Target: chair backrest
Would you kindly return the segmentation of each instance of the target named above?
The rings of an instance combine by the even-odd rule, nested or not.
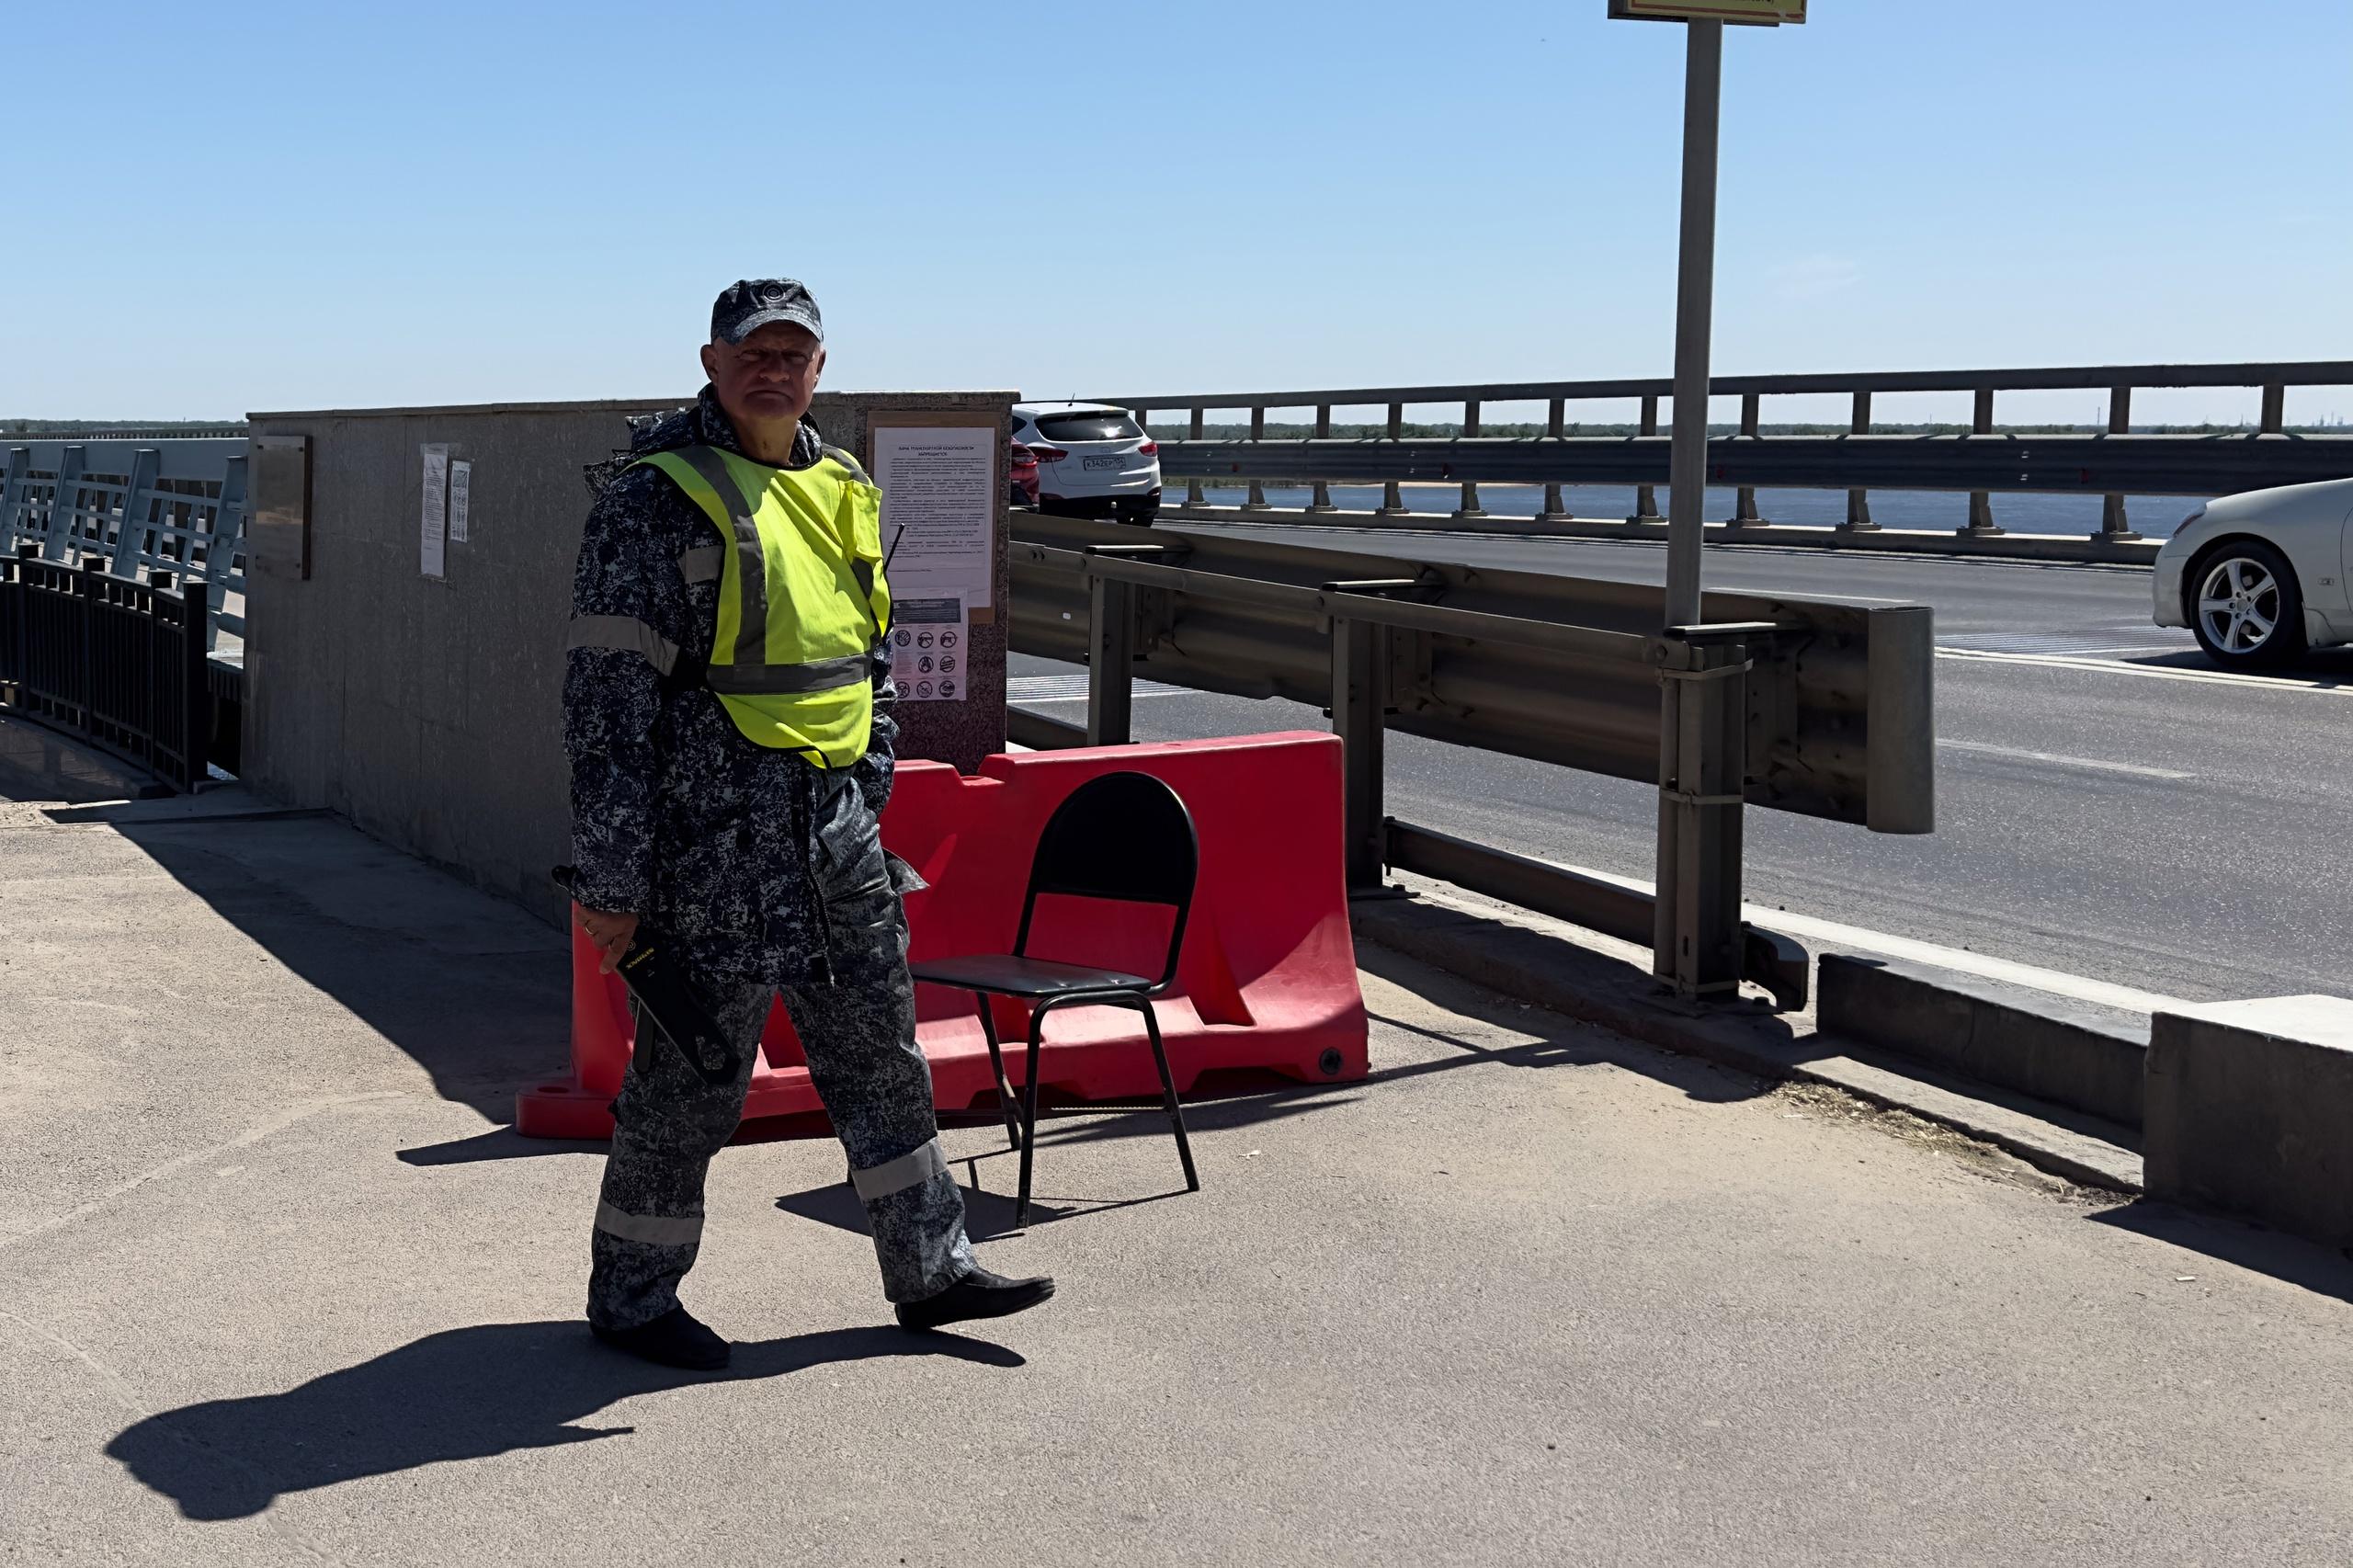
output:
[[[1124,771],[1099,776],[1074,790],[1051,815],[1034,853],[1015,952],[1025,954],[1037,899],[1046,894],[1172,906],[1176,912],[1165,968],[1154,989],[1164,989],[1174,981],[1198,874],[1199,843],[1190,813],[1176,792],[1165,781],[1142,772]]]

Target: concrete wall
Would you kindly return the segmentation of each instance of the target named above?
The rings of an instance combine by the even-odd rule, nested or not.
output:
[[[310,577],[302,579],[287,529],[256,529],[248,567],[244,778],[271,798],[334,811],[376,836],[443,865],[556,921],[564,906],[547,883],[548,869],[569,858],[567,774],[559,729],[563,638],[580,530],[590,499],[582,469],[626,444],[625,417],[688,403],[678,399],[251,415],[255,436],[310,437]],[[968,769],[1003,745],[1006,511],[1000,450],[995,514],[998,620],[973,629],[968,702],[902,705],[903,756],[948,759]],[[421,574],[422,444],[441,443],[472,465],[470,542],[449,544],[443,579]],[[812,414],[829,441],[868,459],[868,416],[880,412],[1009,410],[1015,392],[821,394]]]

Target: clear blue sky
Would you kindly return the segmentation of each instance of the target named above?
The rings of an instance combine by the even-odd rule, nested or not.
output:
[[[1035,6],[908,2],[893,6],[117,5],[18,8],[1,44],[13,216],[0,267],[0,414],[103,418],[225,417],[249,409],[663,394],[692,389],[711,294],[736,276],[789,273],[808,280],[828,316],[835,387],[1010,387],[1040,396],[1665,373],[1671,358],[1682,29],[1606,20],[1604,1]],[[1807,27],[1729,36],[1715,367],[1733,372],[2353,355],[2353,5],[2325,0],[1820,0]],[[2231,416],[2238,401],[2206,393],[2143,403],[2147,417]],[[2291,417],[2353,414],[2352,389],[2291,403]]]

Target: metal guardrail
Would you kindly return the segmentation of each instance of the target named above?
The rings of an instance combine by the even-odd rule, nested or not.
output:
[[[1793,943],[1740,924],[1741,808],[1755,803],[1901,833],[1933,826],[1932,641],[1927,609],[1714,595],[1707,607],[1714,623],[1658,632],[1658,590],[1407,562],[1023,515],[1012,556],[1014,649],[1089,665],[1086,730],[1017,714],[1013,738],[1038,746],[1126,741],[1134,675],[1239,695],[1284,697],[1327,709],[1346,745],[1346,858],[1352,890],[1376,890],[1383,864],[1438,877],[1625,937],[1642,925],[1663,976],[1685,961],[1723,979],[1694,987],[1718,991],[1745,974],[1789,1006],[1802,1005],[1805,960]],[[1655,898],[1385,816],[1381,810],[1383,736],[1390,728],[1658,785],[1662,834],[1688,833],[1699,844],[1699,875]]]
[[[245,425],[239,423],[205,426],[141,428],[137,427],[82,429],[25,429],[0,432],[0,447],[43,442],[79,443],[126,440],[151,442],[211,438],[246,439],[248,432]]]
[[[170,578],[160,574],[146,583],[115,575],[94,558],[76,567],[40,558],[30,542],[0,558],[0,711],[12,711],[72,731],[149,770],[178,789],[190,790],[206,777],[221,721],[234,726],[233,695],[215,701],[215,679],[202,632],[202,601],[174,591]]]
[[[1656,640],[1663,603],[1659,587],[1489,569],[1016,512],[1013,565],[1016,651],[1077,663],[1087,661],[1092,605],[1085,583],[1065,571],[1040,569],[1033,547],[1075,551],[1168,547],[1150,559],[1217,579],[1215,595],[1189,595],[1179,579],[1147,584],[1140,600],[1134,669],[1152,679],[1242,696],[1279,698],[1331,709],[1327,602],[1283,591],[1370,580],[1390,584],[1382,611],[1396,623],[1387,679],[1390,729],[1650,784],[1657,780],[1660,714],[1656,670],[1613,654]],[[1751,641],[1745,726],[1748,804],[1911,835],[1933,830],[1932,614],[1926,607],[1711,592],[1705,597],[1709,622],[1770,623],[1774,631]],[[1560,640],[1548,646],[1480,641],[1477,616],[1551,626]],[[1422,609],[1445,611],[1449,632],[1405,622]]]
[[[2288,436],[2283,424],[2288,387],[2353,385],[2353,360],[2255,363],[1715,377],[1711,394],[1741,398],[1740,433],[1709,441],[1709,479],[1739,490],[1733,526],[1764,527],[1755,492],[1765,487],[1847,490],[1847,535],[1875,532],[1867,497],[1874,487],[1968,492],[1972,502],[1961,537],[2000,538],[1990,498],[1997,491],[2099,494],[2107,499],[2098,540],[2132,541],[2125,494],[2208,494],[2353,474],[2353,437]],[[1313,513],[1335,512],[1327,488],[1334,481],[1383,483],[1381,516],[1404,514],[1402,483],[1437,481],[1461,484],[1457,518],[1482,518],[1479,483],[1544,483],[1542,521],[1569,522],[1563,486],[1599,483],[1637,486],[1635,524],[1661,522],[1654,488],[1667,479],[1668,440],[1660,433],[1659,403],[1672,393],[1668,379],[1373,387],[1104,399],[1140,414],[1183,410],[1190,421],[1182,437],[1155,433],[1165,476],[1188,480],[1186,507],[1204,506],[1203,479],[1248,480],[1248,509],[1267,510],[1263,487],[1269,479],[1313,484]],[[2131,411],[2135,390],[2185,387],[2260,388],[2260,425],[2252,435],[2132,436]],[[2007,435],[1995,429],[1998,392],[2097,389],[2110,395],[2106,435]],[[1874,394],[1966,391],[1974,394],[1971,434],[1962,436],[1871,436]],[[1830,393],[1852,398],[1847,436],[1766,436],[1759,433],[1765,398]],[[1637,399],[1641,417],[1636,437],[1569,437],[1565,407],[1577,401]],[[1542,437],[1481,437],[1483,406],[1509,401],[1547,403],[1547,432]],[[1460,403],[1461,437],[1452,439],[1407,439],[1403,418],[1408,405]],[[1388,415],[1386,437],[1332,439],[1333,408],[1383,405]],[[1205,415],[1211,410],[1248,410],[1252,437],[1240,442],[1205,439]],[[1267,439],[1267,410],[1313,409],[1314,437]]]
[[[200,584],[209,610],[205,636],[209,649],[222,632],[242,639],[247,447],[244,437],[174,437],[152,441],[77,437],[6,443],[5,477],[0,477],[0,553],[13,553],[29,542],[42,560],[77,564],[95,562],[120,579],[159,571]]]

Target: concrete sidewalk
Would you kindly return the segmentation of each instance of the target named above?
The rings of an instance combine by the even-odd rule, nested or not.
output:
[[[1814,1090],[1786,1091],[1551,1017],[1369,948],[1375,1078],[1357,1085],[1283,1085],[1189,1107],[1205,1190],[1188,1197],[1156,1115],[1059,1119],[1038,1157],[1046,1218],[1009,1234],[1011,1164],[985,1127],[949,1131],[987,1263],[1062,1277],[1053,1304],[968,1335],[904,1336],[888,1323],[835,1147],[804,1141],[736,1146],[713,1169],[710,1234],[688,1299],[742,1345],[733,1377],[710,1382],[644,1369],[591,1344],[578,1320],[599,1151],[518,1141],[499,1126],[511,1088],[562,1061],[565,971],[557,934],[324,818],[233,817],[235,792],[112,808],[16,804],[0,837],[0,1562],[226,1563],[2127,1563],[2341,1564],[2353,1556],[2353,1266],[2276,1237],[2069,1188],[1947,1133]]]

